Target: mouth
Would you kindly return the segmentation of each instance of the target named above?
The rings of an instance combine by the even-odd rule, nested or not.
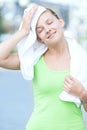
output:
[[[50,34],[47,38],[48,39],[52,39],[54,36],[56,32],[54,32]]]

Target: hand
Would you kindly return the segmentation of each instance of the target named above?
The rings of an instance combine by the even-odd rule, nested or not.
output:
[[[20,32],[25,34],[26,36],[30,31],[30,27],[32,19],[37,9],[38,5],[35,4],[32,8],[28,10],[24,13],[22,21],[20,26],[19,29]]]
[[[69,75],[69,76],[66,77],[64,83],[64,90],[67,92],[79,97],[81,100],[82,96],[82,95],[85,90],[83,86],[80,81],[79,81],[73,77]]]

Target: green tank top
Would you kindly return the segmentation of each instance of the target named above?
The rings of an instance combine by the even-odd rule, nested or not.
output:
[[[63,71],[56,71],[48,68],[44,60],[44,58],[42,55],[41,57],[37,63],[35,64],[34,69],[33,89],[34,93],[34,109],[32,113],[31,117],[28,122],[26,126],[26,130],[85,130],[84,125],[84,121],[83,121],[81,109],[77,107],[74,103],[70,102],[63,101],[59,99],[59,96],[60,94],[63,90],[63,83],[66,76],[69,75],[70,71],[69,70]]]

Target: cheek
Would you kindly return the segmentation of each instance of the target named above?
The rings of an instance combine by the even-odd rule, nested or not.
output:
[[[40,39],[40,41],[44,42],[45,37],[45,33],[43,32],[39,34],[38,35],[38,39]]]

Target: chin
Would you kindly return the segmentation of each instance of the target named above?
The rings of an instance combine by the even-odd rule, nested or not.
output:
[[[57,38],[51,39],[51,43],[54,44],[58,43],[60,40],[58,37]]]

